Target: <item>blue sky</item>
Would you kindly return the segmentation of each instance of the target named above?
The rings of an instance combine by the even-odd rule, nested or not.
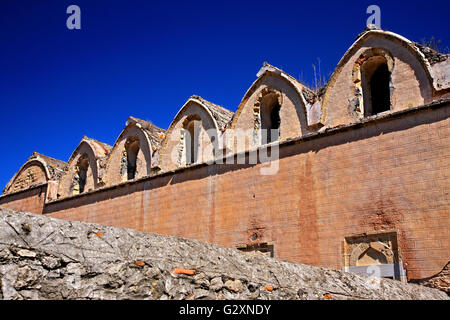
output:
[[[381,7],[381,28],[401,34],[411,40],[419,42],[432,37],[442,40],[444,49],[450,45],[448,29],[450,6],[448,1],[334,1],[221,1],[69,0],[0,0],[0,135],[0,190],[34,151],[66,161],[84,135],[113,145],[130,115],[150,121],[166,129],[179,109],[193,93],[234,111],[265,60],[310,85],[314,80],[312,64],[317,65],[320,58],[322,75],[328,77],[342,56],[365,26],[367,6],[375,4]],[[81,30],[69,30],[66,26],[66,8],[74,3],[81,8]]]

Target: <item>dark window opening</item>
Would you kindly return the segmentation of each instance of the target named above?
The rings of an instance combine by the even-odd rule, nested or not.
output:
[[[89,166],[89,161],[86,155],[82,155],[78,161],[76,168],[76,176],[74,177],[72,193],[75,194],[79,194],[84,192],[85,190],[86,185],[87,181],[87,173]]]
[[[131,140],[126,143],[127,160],[127,179],[130,180],[135,179],[137,170],[137,159],[138,153],[140,149],[138,140]]]
[[[80,170],[78,174],[79,176],[79,192],[82,193],[83,193],[85,188],[87,175],[87,169],[84,168]]]
[[[271,124],[270,129],[271,129],[268,134],[268,142],[272,142],[277,141],[279,137],[280,119],[280,106],[277,101],[277,103],[272,109],[270,117],[271,121]],[[277,131],[272,131],[275,130]]]
[[[363,102],[364,104],[364,115],[367,116],[373,115],[390,110],[390,81],[391,75],[385,58],[380,56],[375,56],[365,62],[362,67]]]
[[[275,94],[270,94],[264,97],[262,105],[260,112],[261,116],[261,143],[263,144],[275,142],[279,139],[280,131],[280,126],[281,122],[280,113],[281,107],[278,101],[278,96]]]
[[[386,111],[390,110],[390,90],[389,86],[390,76],[387,65],[382,63],[376,70],[372,76],[370,81],[371,95],[372,114],[377,114]]]

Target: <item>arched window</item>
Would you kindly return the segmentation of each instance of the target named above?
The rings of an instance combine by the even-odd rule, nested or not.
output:
[[[364,116],[368,116],[373,115],[390,110],[391,105],[390,100],[390,74],[387,63],[386,58],[382,56],[372,56],[362,64],[361,70],[363,94],[364,112]]]
[[[127,180],[130,180],[135,179],[137,171],[137,159],[140,148],[139,141],[139,139],[135,137],[132,137],[127,140],[125,144],[126,156],[126,168]]]
[[[185,127],[185,156],[186,164],[192,164],[198,162],[199,143],[200,120],[190,120]]]
[[[278,140],[280,135],[280,126],[281,122],[280,115],[280,111],[281,107],[279,101],[277,93],[271,93],[266,95],[262,98],[260,111],[261,123],[261,144],[270,143]]]
[[[85,189],[87,177],[87,172],[89,167],[89,163],[88,158],[86,154],[83,154],[78,161],[76,168],[76,173],[73,180],[72,187],[72,192],[74,195],[83,193]]]

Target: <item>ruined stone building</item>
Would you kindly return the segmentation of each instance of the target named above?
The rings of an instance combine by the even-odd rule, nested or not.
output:
[[[434,285],[448,290],[448,264],[450,256],[450,60],[448,55],[410,41],[397,34],[377,29],[366,29],[358,37],[339,62],[326,87],[316,93],[278,68],[265,63],[234,112],[196,96],[191,96],[178,112],[167,130],[130,116],[113,147],[85,136],[66,163],[34,152],[7,184],[0,198],[0,206],[64,219],[86,221],[156,233],[196,239],[251,252],[257,251],[284,260],[359,273],[372,273],[375,269],[381,276],[407,281],[432,281]]]

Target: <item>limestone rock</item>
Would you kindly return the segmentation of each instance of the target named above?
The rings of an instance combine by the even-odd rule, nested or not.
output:
[[[96,224],[62,220],[0,208],[0,299],[219,299],[442,299],[450,299],[444,292],[415,284],[405,284],[395,280],[383,279],[374,282],[371,277],[294,263],[286,262],[260,255],[250,256],[236,250],[198,241],[97,225]],[[28,225],[32,231],[28,234],[17,233],[21,225]],[[176,269],[195,270],[194,274],[173,274]],[[102,230],[102,237],[87,237],[93,230]],[[135,261],[143,261],[139,266]]]
[[[37,257],[36,256],[36,253],[32,251],[24,249],[17,251],[17,254],[22,257],[33,258]]]

